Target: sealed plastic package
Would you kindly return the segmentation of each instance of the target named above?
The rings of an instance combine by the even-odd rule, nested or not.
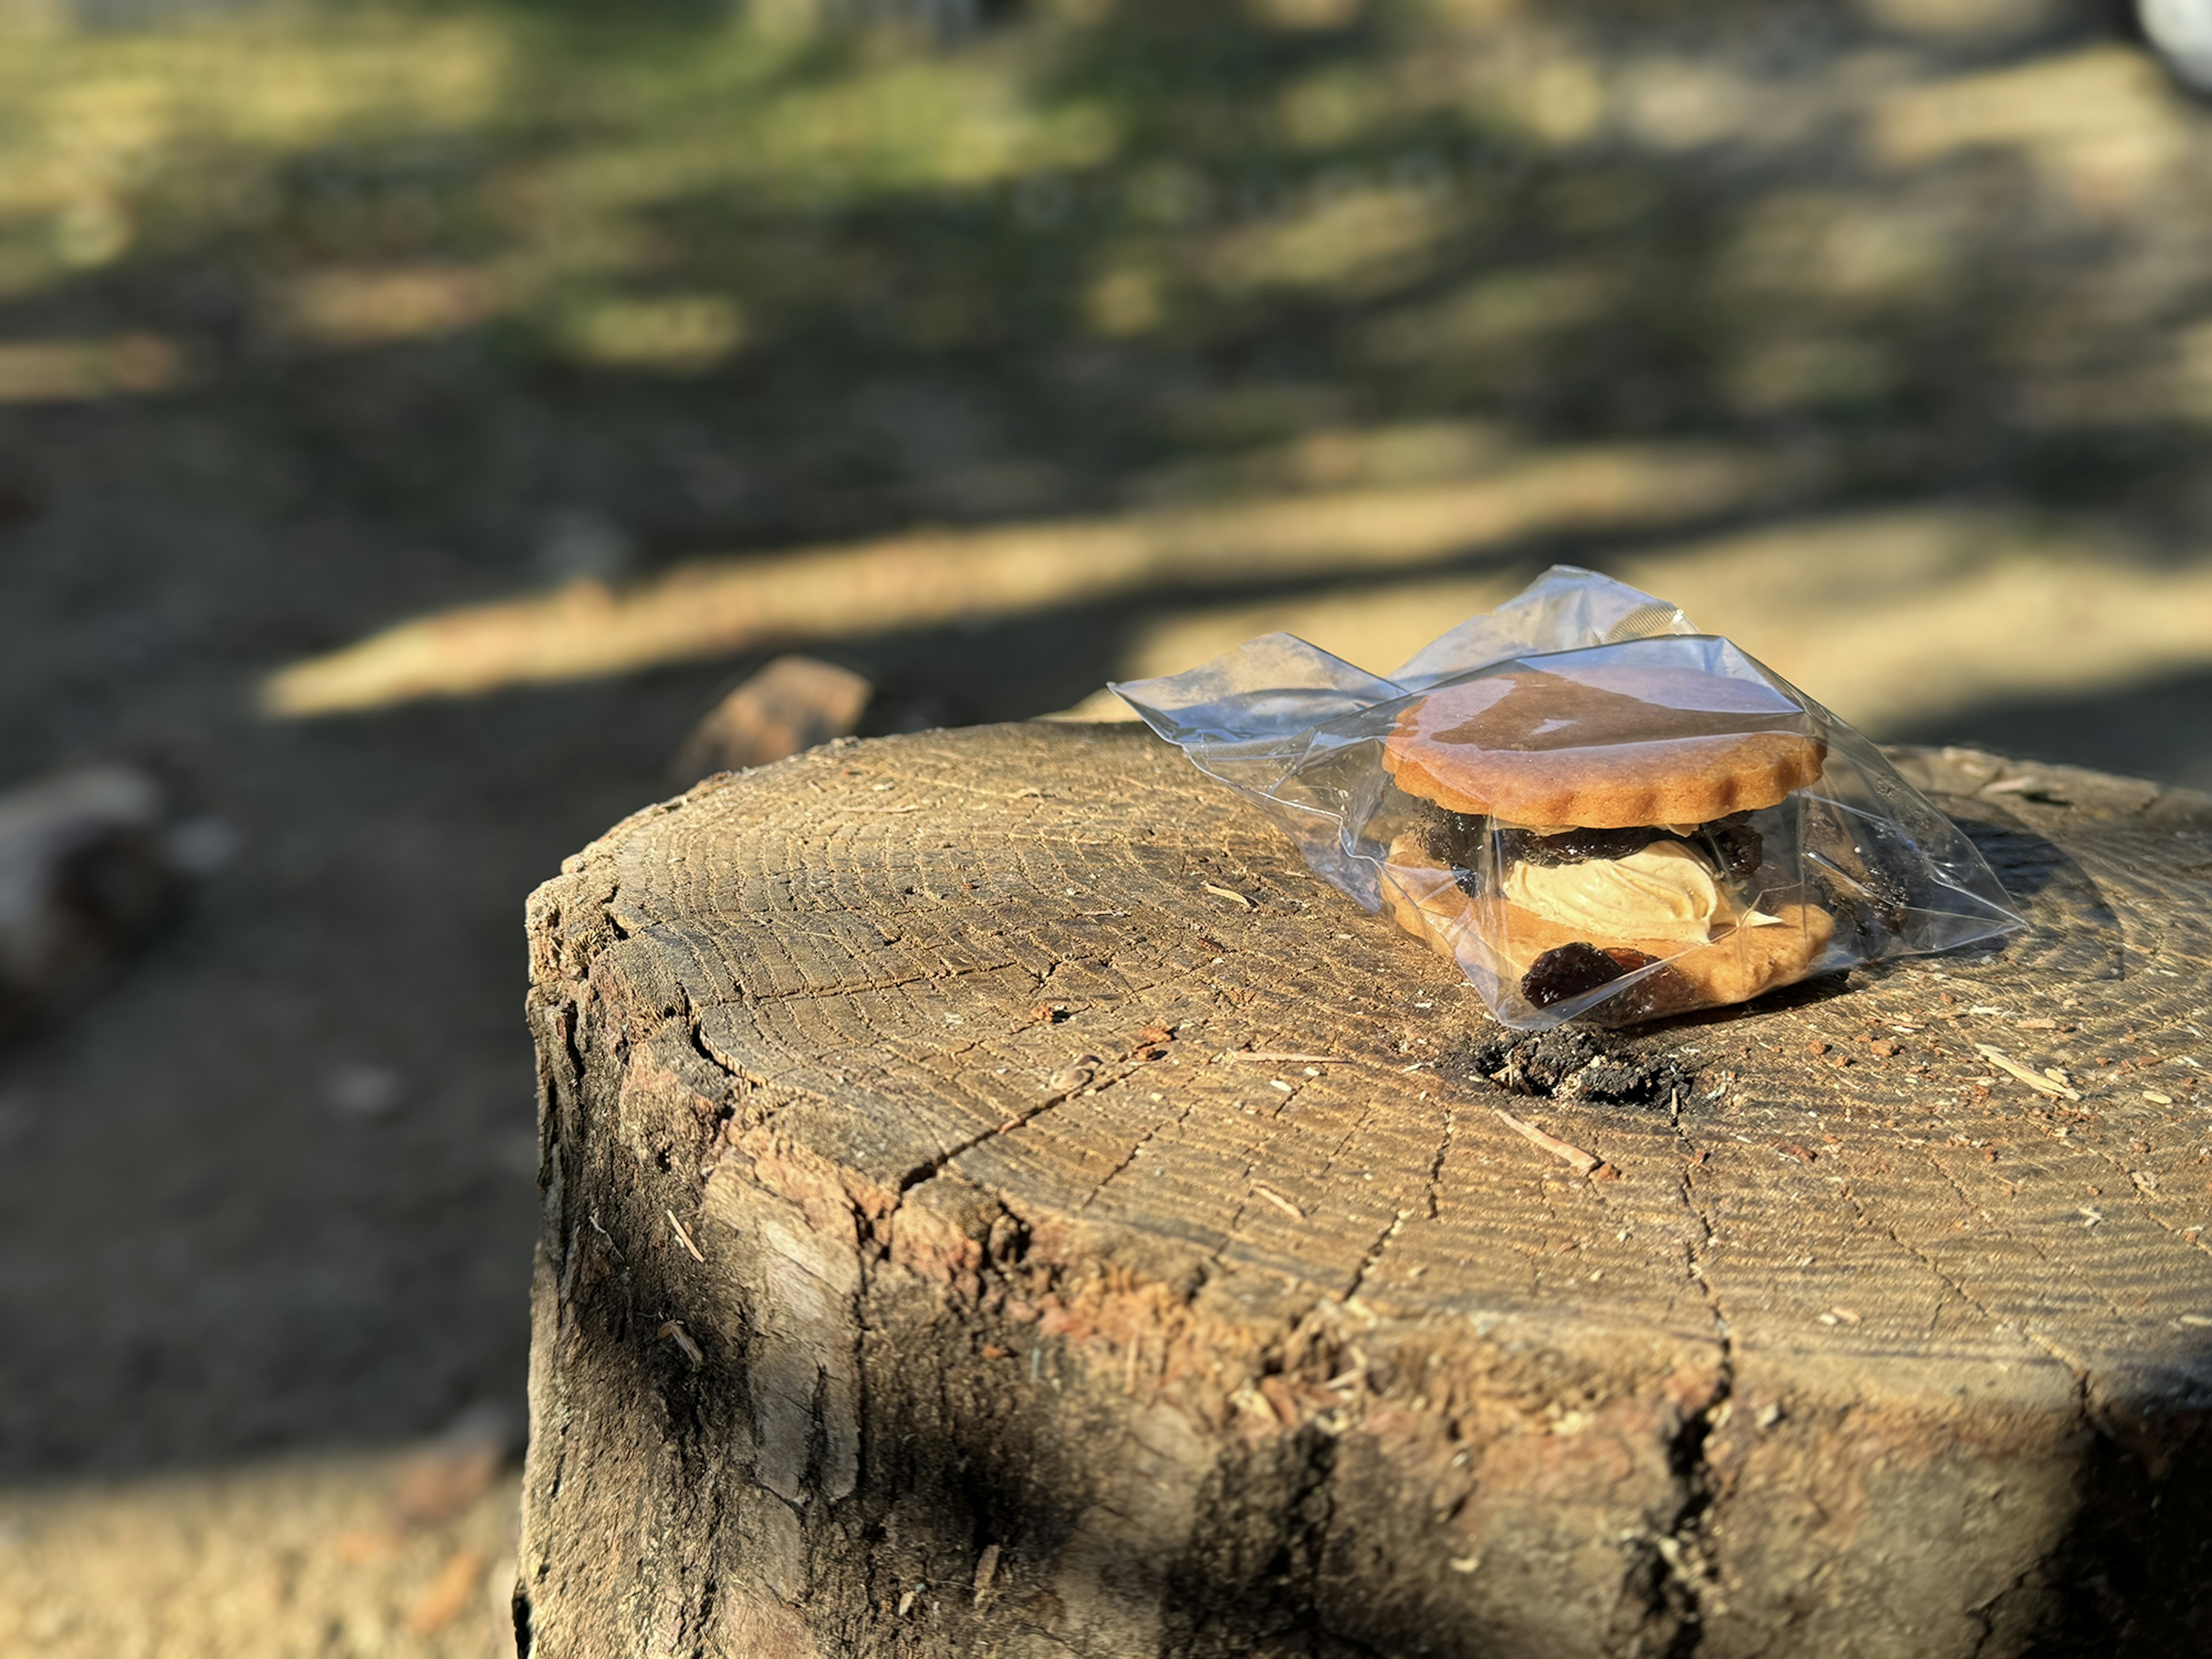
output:
[[[1953,823],[1902,780],[1867,739],[1722,637],[1698,634],[1675,607],[1594,573],[1559,566],[1510,602],[1441,636],[1385,680],[1281,633],[1260,638],[1189,673],[1115,686],[1155,732],[1182,748],[1204,772],[1257,800],[1291,834],[1318,874],[1455,960],[1502,1023],[1540,1030],[1571,1018],[1613,1026],[1747,1000],[1801,979],[1879,959],[1952,949],[2024,927],[1984,859]]]

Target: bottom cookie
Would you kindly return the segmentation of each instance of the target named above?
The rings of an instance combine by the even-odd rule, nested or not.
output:
[[[1834,935],[1834,919],[1819,905],[1778,905],[1772,925],[1723,927],[1708,943],[1686,945],[1680,939],[1593,940],[1504,899],[1471,900],[1452,880],[1450,872],[1407,835],[1394,841],[1382,890],[1386,906],[1400,926],[1457,962],[1462,936],[1476,940],[1498,978],[1519,984],[1528,1000],[1541,1007],[1608,981],[1607,963],[1620,975],[1655,961],[1664,964],[1622,994],[1617,1010],[1608,1002],[1591,1011],[1593,1017],[1623,1023],[1703,1007],[1738,1003],[1805,977]]]

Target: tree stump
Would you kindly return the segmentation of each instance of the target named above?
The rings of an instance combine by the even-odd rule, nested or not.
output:
[[[524,1651],[543,1656],[1436,1656],[2158,1654],[2207,1651],[2211,1595],[2212,1130],[2203,1114],[2212,799],[1958,750],[1905,754],[1905,768],[1972,832],[2038,926],[1999,952],[1900,963],[1626,1035],[1516,1039],[1432,952],[1315,880],[1273,827],[1139,729],[1032,725],[837,744],[641,811],[568,862],[529,908],[544,1146],[524,1546],[514,1610]]]

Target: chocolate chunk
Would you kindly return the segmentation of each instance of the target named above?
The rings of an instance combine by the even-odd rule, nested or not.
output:
[[[1626,948],[1602,949],[1587,942],[1577,941],[1554,948],[1537,957],[1521,979],[1523,996],[1534,1007],[1548,1007],[1595,989],[1638,969],[1650,965],[1656,958]]]

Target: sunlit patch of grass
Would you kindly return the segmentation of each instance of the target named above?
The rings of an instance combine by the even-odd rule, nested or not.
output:
[[[1283,29],[1303,32],[1341,28],[1358,17],[1367,0],[1245,0],[1244,11],[1256,21]]]
[[[1893,192],[1783,190],[1761,198],[1747,210],[1716,272],[1729,297],[1809,298],[1859,302],[1907,301],[1939,295],[1955,276],[1960,247],[1980,228],[1966,216],[1980,204],[1972,201],[1923,204],[1899,201]]]
[[[628,128],[543,170],[538,185],[577,209],[620,210],[742,184],[766,192],[769,199],[811,207],[902,192],[983,187],[1030,172],[1092,167],[1114,154],[1118,132],[1111,110],[1094,99],[1047,104],[1025,98],[1018,68],[984,54],[895,60],[827,77],[794,76],[777,85],[742,70],[772,59],[769,49],[739,33],[708,54],[730,63],[730,74],[615,76],[598,87],[598,114]]]
[[[1464,216],[1431,193],[1395,188],[1347,173],[1338,179],[1323,179],[1310,204],[1298,212],[1225,233],[1203,264],[1212,285],[1231,294],[1271,289],[1303,289],[1348,298],[1387,292],[1422,274],[1441,240],[1464,227]]]
[[[2201,428],[2212,428],[2212,322],[2200,323],[2182,335],[2176,356],[2174,401],[2176,411]]]
[[[307,272],[281,284],[275,299],[282,329],[301,339],[337,347],[360,346],[448,334],[478,324],[506,309],[507,294],[495,274],[483,268],[442,263],[394,266],[331,268]]]
[[[1891,95],[1875,112],[1869,130],[1870,151],[1878,164],[1892,169],[1921,167],[1972,149],[2005,149],[2026,157],[2058,197],[2085,215],[2100,218],[2128,208],[2160,186],[2188,180],[2201,189],[2204,145],[2197,119],[2157,65],[2143,54],[2114,45],[2054,56],[1981,75],[1911,88]]]
[[[1721,65],[1656,56],[1626,66],[1608,99],[1619,126],[1639,142],[1662,150],[1687,150],[1735,137],[1750,128],[1769,101],[1747,78]]]
[[[0,404],[74,402],[167,390],[183,379],[183,356],[173,343],[154,334],[133,332],[112,337],[0,342]]]
[[[1322,426],[1291,441],[1223,455],[1205,455],[1155,468],[1131,481],[1132,499],[1161,501],[1268,495],[1327,489],[1419,484],[1480,475],[1527,452],[1500,423],[1460,420],[1395,422],[1378,427]]]
[[[0,291],[22,295],[83,270],[219,235],[247,234],[261,258],[359,267],[419,264],[497,250],[502,284],[565,349],[578,339],[562,280],[720,259],[712,240],[672,240],[656,216],[715,200],[750,211],[818,216],[1001,189],[1017,179],[1094,168],[1115,155],[1120,128],[1111,103],[1095,95],[1040,95],[1033,83],[1048,67],[1052,30],[1029,31],[963,52],[842,51],[805,34],[756,28],[742,19],[682,32],[589,30],[520,12],[481,9],[454,16],[372,7],[342,10],[254,9],[120,34],[13,31],[0,64]],[[298,331],[337,342],[429,332],[490,312],[421,276],[286,276]],[[599,356],[649,357],[635,327]]]
[[[1882,341],[1836,336],[1819,336],[1750,343],[1729,372],[1729,387],[1737,406],[1753,414],[1775,414],[1867,399],[1893,389],[1901,376],[1893,354]]]
[[[1409,97],[1406,77],[1389,73],[1386,68],[1334,64],[1288,82],[1276,98],[1276,123],[1285,139],[1297,149],[1327,151],[1401,125],[1419,104]]]
[[[251,14],[151,33],[16,32],[0,46],[0,223],[16,264],[56,279],[70,269],[113,262],[141,241],[149,205],[186,234],[221,222],[241,198],[240,173],[265,177],[282,157],[328,143],[478,125],[494,115],[504,93],[512,45],[489,19],[404,17],[370,11],[314,15]]]
[[[1627,272],[1609,264],[1587,262],[1568,262],[1553,265],[1502,269],[1477,278],[1443,299],[1401,309],[1377,319],[1364,333],[1368,350],[1385,361],[1418,362],[1438,354],[1486,353],[1501,349],[1540,350],[1557,333],[1591,323],[1613,304],[1627,280]]]
[[[694,374],[720,362],[744,343],[747,326],[743,309],[732,299],[722,295],[678,295],[650,298],[609,299],[574,307],[560,329],[562,343],[571,355],[584,362],[608,367]]]
[[[1161,321],[1165,307],[1160,273],[1153,267],[1138,264],[1119,264],[1102,272],[1086,291],[1085,308],[1093,331],[1109,337],[1127,337],[1148,332]]]

